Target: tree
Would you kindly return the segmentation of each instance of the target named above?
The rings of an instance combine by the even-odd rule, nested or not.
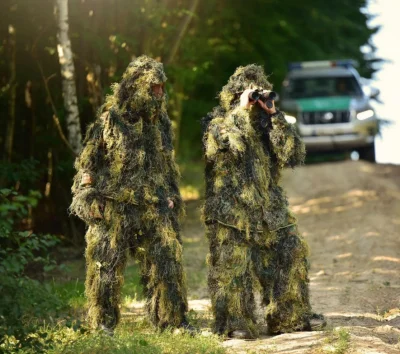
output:
[[[16,92],[17,88],[16,75],[17,77],[16,68],[16,31],[14,26],[11,23],[8,27],[9,34],[9,38],[10,56],[10,77],[9,82],[6,87],[5,91],[10,90],[9,107],[9,118],[7,126],[7,131],[5,139],[5,159],[9,162],[11,162],[13,149],[14,136],[16,113]]]
[[[79,153],[82,147],[82,138],[76,90],[75,79],[75,69],[73,59],[73,54],[71,48],[71,42],[69,36],[68,7],[68,0],[56,0],[56,9],[58,24],[58,40],[57,51],[61,68],[62,84],[63,97],[64,101],[64,106],[66,113],[66,118],[68,133],[68,139],[73,151],[77,154]]]

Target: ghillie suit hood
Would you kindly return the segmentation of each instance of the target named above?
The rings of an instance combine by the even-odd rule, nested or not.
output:
[[[261,283],[263,287],[264,301],[270,314],[270,323],[272,330],[293,330],[293,326],[304,320],[310,309],[308,300],[307,275],[307,247],[304,241],[297,233],[296,220],[289,210],[286,196],[279,184],[282,169],[286,166],[294,166],[303,162],[305,155],[305,150],[295,126],[287,123],[282,112],[270,116],[257,105],[247,109],[239,107],[240,94],[249,87],[271,90],[271,86],[261,66],[249,65],[237,69],[219,94],[220,104],[203,120],[204,134],[203,140],[206,165],[206,196],[203,213],[210,245],[209,263],[210,267],[209,283],[217,318],[216,329],[222,333],[225,327],[246,326],[249,330],[254,331],[252,312],[252,284]],[[274,274],[282,274],[282,281],[278,280]],[[248,287],[241,283],[248,281]],[[244,320],[249,322],[240,324]]]
[[[222,89],[218,95],[219,105],[214,108],[212,112],[202,119],[202,124],[203,132],[205,132],[210,121],[215,117],[222,117],[229,111],[237,107],[239,103],[239,97],[244,91],[250,87],[255,88],[263,88],[267,90],[272,90],[272,86],[264,72],[263,67],[253,64],[243,67],[239,67],[229,79],[227,84]]]
[[[268,90],[272,90],[272,86],[264,72],[263,67],[253,64],[245,67],[239,67],[235,72],[229,79],[227,84],[223,87],[221,92],[219,94],[219,98],[221,107],[226,111],[235,108],[239,102],[238,98],[240,97],[241,93],[250,87],[255,88],[262,88]]]
[[[150,117],[155,114],[161,109],[166,110],[166,93],[161,99],[154,96],[152,92],[152,85],[163,84],[168,80],[163,69],[163,64],[156,61],[146,56],[141,56],[130,63],[123,75],[122,82],[112,85],[113,95],[107,96],[105,106],[104,104],[101,111],[107,111],[113,108],[117,108],[121,114],[121,118],[132,122],[136,120],[140,117]]]
[[[87,293],[89,300],[89,316],[93,325],[101,323],[105,310],[111,319],[118,308],[124,261],[117,262],[117,259],[124,259],[128,249],[141,260],[143,265],[150,264],[148,269],[143,271],[143,275],[146,279],[144,286],[148,295],[148,309],[155,324],[178,325],[182,320],[182,312],[186,307],[186,295],[183,283],[182,258],[182,247],[179,232],[179,218],[184,214],[183,205],[178,186],[180,176],[174,157],[171,123],[166,110],[166,96],[159,98],[152,94],[152,85],[163,84],[166,80],[162,64],[144,55],[133,61],[128,67],[120,83],[113,85],[113,94],[108,96],[95,122],[88,128],[83,151],[77,159],[75,165],[77,171],[72,189],[74,195],[70,210],[91,226],[87,234]],[[169,298],[168,289],[173,289],[165,284],[162,274],[169,274],[168,282],[174,283],[174,299]],[[115,264],[114,270],[101,276],[99,269],[106,270],[106,263]],[[114,295],[99,295],[105,288],[109,281]],[[81,186],[86,174],[91,182],[89,186]],[[99,305],[111,298],[113,305]],[[169,208],[170,199],[175,204],[174,209]],[[113,281],[116,273],[118,279]]]

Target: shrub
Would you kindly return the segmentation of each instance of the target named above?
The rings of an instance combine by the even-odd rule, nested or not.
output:
[[[30,191],[25,197],[9,189],[0,189],[0,242],[2,246],[0,250],[0,350],[5,352],[28,346],[35,348],[39,340],[32,334],[40,321],[47,319],[62,307],[60,300],[50,292],[48,287],[43,286],[40,282],[27,276],[27,270],[33,268],[43,272],[49,271],[55,266],[55,262],[49,259],[48,250],[57,244],[58,240],[55,236],[47,235],[37,235],[28,230],[24,230],[29,224],[29,218],[30,210],[36,206],[40,197],[40,192]]]

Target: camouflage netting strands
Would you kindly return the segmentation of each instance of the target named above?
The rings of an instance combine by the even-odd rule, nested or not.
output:
[[[96,121],[89,127],[84,148],[75,165],[77,171],[72,189],[74,195],[70,211],[85,221],[89,226],[86,236],[87,246],[86,253],[87,267],[86,290],[89,308],[88,317],[93,327],[105,326],[112,329],[118,324],[121,287],[123,283],[123,273],[128,253],[140,261],[143,287],[147,298],[147,308],[151,321],[159,327],[178,326],[184,322],[187,308],[186,291],[182,262],[182,244],[179,232],[179,219],[184,213],[182,201],[178,187],[179,173],[174,160],[171,125],[166,109],[166,97],[158,98],[152,93],[152,85],[163,84],[166,80],[162,64],[142,55],[128,66],[121,83],[113,85],[113,95],[108,97]],[[169,200],[174,202],[174,209],[169,209]]]
[[[254,314],[255,302],[253,293],[255,289],[261,290],[263,303],[266,307],[266,319],[270,333],[286,332],[308,328],[311,314],[308,289],[308,249],[304,240],[299,234],[294,216],[289,211],[287,198],[279,183],[282,169],[287,165],[294,166],[303,162],[305,155],[305,149],[294,126],[286,122],[284,114],[279,112],[270,116],[257,105],[248,110],[239,107],[239,99],[242,92],[251,85],[255,88],[272,89],[261,67],[254,65],[238,68],[220,94],[220,104],[204,120],[204,150],[206,162],[206,199],[203,211],[203,217],[207,227],[207,235],[210,244],[209,265],[209,285],[215,317],[215,332],[227,333],[236,329],[247,329],[253,336],[257,336],[257,322]]]

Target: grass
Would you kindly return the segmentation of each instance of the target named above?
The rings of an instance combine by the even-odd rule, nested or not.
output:
[[[142,286],[140,283],[140,271],[139,264],[132,259],[127,266],[125,270],[124,276],[126,280],[125,281],[122,291],[122,298],[125,304],[134,301],[140,301],[144,300],[142,290]]]
[[[61,299],[63,303],[70,307],[72,309],[78,311],[84,307],[86,300],[84,294],[84,285],[83,281],[77,278],[75,281],[69,281],[58,283],[53,280],[52,287],[52,291],[57,294],[57,296]]]
[[[326,338],[323,344],[319,346],[311,351],[312,354],[345,354],[349,352],[350,346],[350,342],[351,336],[349,332],[344,328],[338,328],[327,330],[325,332]]]
[[[109,354],[118,353],[159,354],[179,353],[186,354],[222,354],[226,352],[221,346],[218,337],[213,335],[205,336],[201,335],[191,336],[186,333],[177,333],[168,329],[162,332],[155,330],[143,317],[124,317],[112,338],[100,332],[91,332],[79,321],[71,321],[61,320],[54,324],[42,324],[32,336],[36,341],[35,347],[18,349],[15,340],[10,339],[7,347],[3,346],[0,350],[4,348],[6,353],[16,353],[31,354],[35,353],[64,354]]]
[[[185,201],[193,200],[197,200],[203,196],[205,191],[204,172],[204,163],[201,161],[186,161],[180,164],[180,170],[182,177],[180,185],[180,188],[182,196]]]
[[[334,344],[333,345],[335,354],[345,354],[349,348],[350,346],[350,334],[347,330],[343,328],[339,328],[339,329],[333,331]]]
[[[184,248],[183,251],[183,259],[187,280],[189,298],[193,299],[204,298],[208,298],[207,279],[207,273],[206,256],[208,252],[208,244],[205,238],[205,231],[199,222],[200,217],[199,202],[192,201],[187,203],[187,216],[184,221],[182,231]]]
[[[110,337],[101,333],[59,333],[55,335],[59,337],[59,344],[46,352],[56,354],[57,353],[72,354],[79,353],[83,354],[129,353],[152,354],[183,353],[197,354],[222,354],[224,351],[219,344],[218,338],[214,336],[207,337],[199,335],[192,337],[184,333],[175,334],[171,331],[157,332],[143,319],[137,320],[125,319],[119,326],[114,336]]]
[[[52,292],[56,294],[69,309],[67,313],[62,314],[58,319],[52,319],[48,323],[37,322],[38,331],[32,335],[36,341],[36,348],[26,348],[17,352],[29,354],[41,352],[48,353],[80,353],[84,354],[109,353],[127,353],[154,354],[159,353],[216,354],[225,353],[217,336],[212,335],[204,336],[199,334],[194,337],[184,333],[177,334],[170,330],[160,332],[147,322],[142,311],[136,312],[129,309],[131,302],[143,300],[140,282],[140,271],[139,266],[134,260],[130,261],[125,271],[125,281],[122,292],[123,302],[121,311],[123,315],[121,322],[117,328],[114,337],[109,337],[101,333],[93,333],[86,327],[84,319],[86,300],[84,294],[84,260],[68,261],[68,268],[58,274],[58,280],[48,281],[44,286],[51,287]],[[205,257],[205,249],[197,238],[193,236],[193,240],[188,240],[185,252],[189,270],[188,274],[189,294],[195,295],[199,288],[206,286]],[[211,318],[209,314],[196,312],[192,310],[188,313],[189,321],[199,328],[209,328],[211,324]],[[8,352],[15,352],[18,346],[11,337]],[[203,269],[200,273],[195,267],[199,266]],[[189,224],[187,231],[191,229]]]

